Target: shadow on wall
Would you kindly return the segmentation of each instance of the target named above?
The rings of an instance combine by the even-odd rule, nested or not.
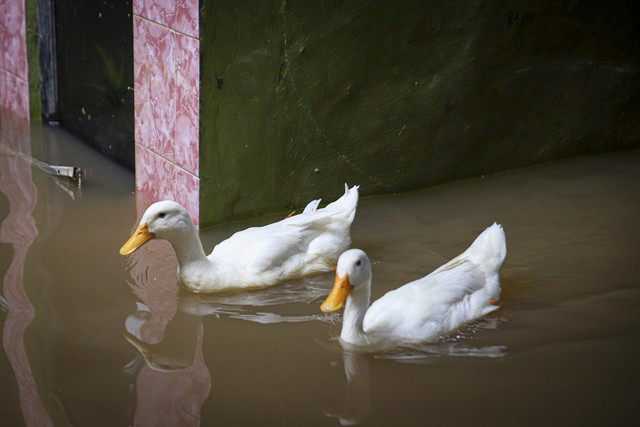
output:
[[[396,4],[376,0],[339,2],[251,2],[238,5],[233,2],[202,3],[201,11],[202,93],[201,156],[201,224],[297,205],[312,197],[332,197],[340,191],[343,183],[361,184],[364,194],[399,191],[580,154],[635,147],[640,139],[640,108],[634,100],[640,95],[640,30],[635,24],[640,18],[640,8],[631,0],[608,6],[594,1],[574,2],[561,6],[532,1],[510,6],[479,2],[457,3],[415,1]]]

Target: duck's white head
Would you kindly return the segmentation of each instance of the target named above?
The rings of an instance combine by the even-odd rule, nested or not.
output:
[[[371,275],[371,264],[365,252],[359,249],[350,249],[342,254],[339,258],[337,268],[334,285],[332,291],[321,306],[322,312],[333,312],[341,309],[346,302],[349,295],[365,292],[368,300],[368,292],[370,287]]]
[[[193,221],[186,209],[178,203],[168,200],[153,203],[146,211],[141,219],[140,224],[129,240],[124,244],[120,250],[120,255],[128,255],[134,252],[147,242],[154,238],[170,240],[174,239],[176,235],[195,228]]]

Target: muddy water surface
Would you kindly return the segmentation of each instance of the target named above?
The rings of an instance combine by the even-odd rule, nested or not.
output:
[[[14,126],[9,133],[5,124],[0,154],[0,269],[3,285],[0,315],[4,343],[0,356],[2,425],[21,426],[229,426],[254,425],[327,426],[354,423],[370,426],[532,425],[637,425],[640,421],[639,396],[640,308],[640,151],[579,158],[458,182],[422,191],[362,199],[352,231],[353,246],[366,250],[373,263],[373,298],[425,274],[465,249],[493,220],[504,225],[509,253],[502,270],[503,295],[497,312],[436,343],[379,354],[344,353],[334,339],[340,331],[340,315],[324,315],[318,308],[333,283],[330,274],[288,283],[263,291],[200,296],[178,291],[175,281],[175,259],[169,244],[153,241],[127,259],[118,255],[118,249],[131,233],[145,202],[134,197],[133,174],[102,158],[59,129]],[[83,166],[90,173],[80,187],[47,174],[30,162],[30,157],[56,164]],[[206,251],[238,229],[279,219],[285,213],[202,231]]]

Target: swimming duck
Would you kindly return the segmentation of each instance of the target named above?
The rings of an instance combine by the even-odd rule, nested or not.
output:
[[[355,215],[358,199],[358,185],[351,188],[345,185],[345,195],[319,210],[320,199],[310,202],[301,213],[262,227],[252,227],[236,233],[226,240],[216,245],[210,255],[206,256],[196,228],[187,210],[177,202],[163,201],[152,204],[145,212],[136,231],[120,250],[120,255],[129,255],[153,238],[168,240],[174,248],[178,262],[177,278],[180,284],[194,292],[211,292],[268,287],[285,280],[329,270],[334,266],[338,257],[350,244],[350,227]]]
[[[348,250],[339,257],[333,290],[321,306],[323,312],[333,312],[341,309],[346,303],[340,340],[349,345],[362,346],[425,342],[432,341],[457,329],[465,323],[490,313],[498,308],[495,302],[500,296],[499,271],[506,255],[505,235],[501,225],[495,223],[479,235],[470,247],[461,254],[428,275],[387,293],[369,307],[371,279],[371,264],[364,251],[357,249]]]

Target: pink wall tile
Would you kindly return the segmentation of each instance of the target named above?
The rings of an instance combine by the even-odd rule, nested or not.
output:
[[[198,37],[199,33],[199,0],[178,0],[176,3],[177,11],[176,9],[175,21],[171,27],[177,31],[193,37]]]
[[[175,156],[173,147],[175,136],[175,119],[176,102],[175,79],[175,33],[154,23],[135,17],[134,22],[134,73],[136,120],[136,141],[149,148],[170,160],[175,162]]]
[[[5,154],[14,153],[21,153],[31,157],[31,135],[29,119],[16,114],[11,110],[0,107],[0,151],[3,147],[9,151]],[[3,93],[2,88],[0,85],[0,93]],[[0,80],[3,78],[0,72]]]
[[[199,222],[199,178],[189,173],[137,143],[135,148],[136,166],[136,180],[138,192],[144,193],[152,202],[163,200],[173,200],[185,206],[191,215],[197,226]]]
[[[144,22],[138,17],[134,15],[134,81],[135,139],[139,143],[149,145],[148,140],[151,139],[150,135],[154,132],[153,125],[153,116],[151,103],[149,95],[149,90],[148,69],[153,59],[152,54],[144,49],[147,34],[145,30]]]
[[[199,143],[199,44],[198,40],[179,34],[176,37],[176,84],[177,92],[175,146],[175,155],[176,163],[194,174],[198,174]]]
[[[167,199],[174,200],[175,176],[176,168],[172,164],[156,154],[136,143],[135,150],[135,163],[137,190],[146,194],[152,201],[158,201]]]
[[[0,0],[0,107],[23,118],[29,119],[29,96],[26,42],[26,24],[24,2],[12,0]]]
[[[198,0],[134,0],[134,74],[135,96],[136,179],[138,191],[153,201],[168,199],[184,204],[198,225],[199,207],[199,76]]]
[[[27,82],[28,76],[26,42],[26,27],[25,8],[24,1],[8,0],[0,0],[0,68],[3,68],[19,77],[19,78]]]
[[[139,15],[149,20],[160,24],[167,27],[171,26],[175,19],[175,11],[176,9],[175,0],[134,0],[133,8],[134,14]]]
[[[22,118],[29,120],[29,88],[27,82],[8,72],[0,68],[0,107]]]
[[[179,168],[176,168],[176,190],[175,188],[177,198],[174,200],[183,205],[190,213],[196,225],[199,225],[199,178]]]
[[[194,37],[198,37],[199,27],[199,0],[138,0],[134,2],[133,9],[135,14],[181,33]]]

